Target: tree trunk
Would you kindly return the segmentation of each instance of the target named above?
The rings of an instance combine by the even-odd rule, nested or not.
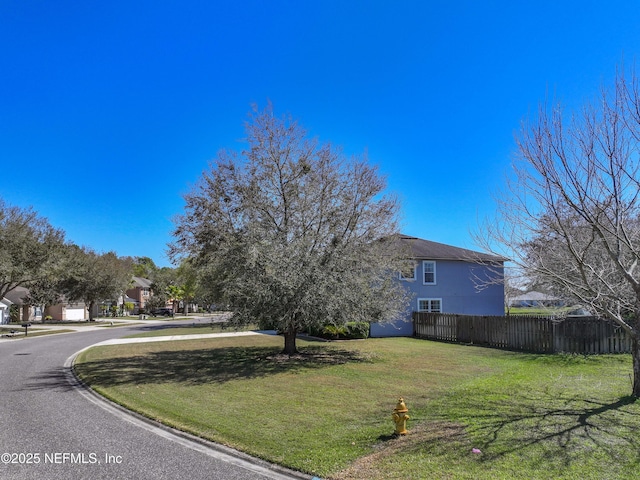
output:
[[[633,374],[633,379],[632,396],[637,398],[640,397],[640,342],[638,336],[632,336],[632,352]]]
[[[296,330],[291,328],[284,332],[284,342],[285,340],[284,348],[282,352],[283,354],[292,355],[298,353],[296,345],[296,338],[297,334]]]
[[[95,302],[93,300],[89,302],[89,309],[88,307],[89,313],[89,322],[94,321],[93,313]]]

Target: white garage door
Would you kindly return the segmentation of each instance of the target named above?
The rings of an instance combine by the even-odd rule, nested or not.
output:
[[[84,308],[73,308],[67,307],[66,310],[66,320],[83,320],[85,319]]]

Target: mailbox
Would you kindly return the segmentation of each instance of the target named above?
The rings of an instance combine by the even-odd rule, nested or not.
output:
[[[32,326],[31,325],[30,323],[22,323],[21,326],[25,328],[25,336],[29,335],[28,334],[28,327]]]

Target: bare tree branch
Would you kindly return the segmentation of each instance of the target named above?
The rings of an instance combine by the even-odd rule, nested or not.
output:
[[[295,334],[310,326],[328,323],[343,324],[348,321],[382,321],[394,318],[404,307],[405,293],[400,284],[391,281],[392,273],[399,270],[403,252],[389,241],[380,241],[397,233],[398,200],[393,196],[385,194],[386,183],[376,168],[369,165],[365,158],[346,158],[340,149],[309,139],[305,130],[289,117],[276,118],[270,105],[263,111],[254,111],[246,127],[248,148],[239,155],[222,152],[194,188],[185,197],[185,213],[176,219],[175,241],[171,248],[174,258],[189,257],[202,273],[202,284],[208,285],[213,297],[232,308],[236,322],[264,321],[284,332],[286,354],[295,351]]]
[[[486,248],[511,259],[516,270],[556,294],[580,303],[594,312],[615,321],[631,335],[634,343],[634,396],[640,396],[640,278],[638,266],[640,256],[640,92],[635,74],[628,81],[620,71],[614,84],[603,88],[596,101],[587,104],[578,112],[568,116],[558,105],[553,108],[540,107],[536,121],[524,124],[517,140],[517,152],[512,176],[508,178],[507,187],[498,201],[497,217],[485,223],[476,238]]]

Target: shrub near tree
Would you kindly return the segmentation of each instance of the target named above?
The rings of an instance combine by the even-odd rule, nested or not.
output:
[[[405,306],[405,292],[390,273],[400,270],[403,255],[390,238],[397,232],[398,200],[384,192],[386,186],[376,167],[370,166],[364,158],[349,158],[331,144],[322,144],[308,137],[304,129],[289,117],[277,118],[270,104],[264,111],[254,110],[246,126],[247,148],[241,152],[221,152],[193,189],[185,197],[185,212],[177,218],[171,252],[175,260],[189,258],[215,303],[229,305],[233,313],[232,322],[240,324],[263,322],[271,324],[284,334],[284,354],[296,353],[296,334],[313,326],[342,325],[352,321],[384,321],[395,317]]]
[[[370,324],[367,322],[348,322],[343,325],[326,325],[319,327],[312,326],[307,332],[309,335],[334,340],[366,339],[369,335],[369,330]]]

